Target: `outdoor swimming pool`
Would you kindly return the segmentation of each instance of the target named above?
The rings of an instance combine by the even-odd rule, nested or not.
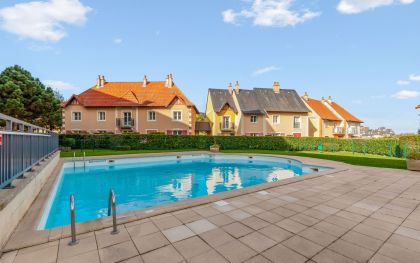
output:
[[[195,155],[189,155],[133,158],[121,159],[67,162],[64,165],[44,211],[38,229],[47,229],[70,224],[69,207],[69,198],[72,193],[75,197],[76,217],[76,222],[91,220],[107,216],[109,192],[111,188],[115,191],[117,203],[117,210],[119,214],[127,212],[192,198],[205,196],[227,191],[304,175],[330,168],[309,166],[295,160],[273,157],[240,155],[208,154],[199,154]]]

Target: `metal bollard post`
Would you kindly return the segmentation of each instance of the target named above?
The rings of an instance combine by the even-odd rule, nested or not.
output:
[[[74,151],[73,154],[73,159],[74,169],[75,167],[75,158],[76,156]]]
[[[76,238],[75,218],[75,212],[74,197],[72,194],[70,197],[70,210],[71,228],[71,240],[69,243],[70,246],[78,244],[79,241]]]
[[[83,152],[83,158],[84,168],[86,166],[85,163],[85,152]]]
[[[110,199],[112,210],[113,228],[111,234],[118,234],[119,232],[119,230],[117,229],[116,206],[115,195],[113,190],[111,190],[110,193]],[[109,212],[108,213],[109,215]]]

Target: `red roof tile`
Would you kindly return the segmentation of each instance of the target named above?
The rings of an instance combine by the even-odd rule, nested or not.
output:
[[[354,122],[363,123],[363,121],[359,119],[350,113],[338,104],[334,102],[330,103],[331,107],[340,115],[347,121]]]
[[[314,110],[316,114],[320,116],[320,118],[324,119],[325,120],[338,121],[342,120],[334,114],[323,102],[318,100],[308,98],[310,99],[307,100],[304,99],[304,100],[309,106],[312,110]]]

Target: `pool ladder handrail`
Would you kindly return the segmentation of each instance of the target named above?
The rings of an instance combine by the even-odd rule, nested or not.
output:
[[[116,209],[116,203],[114,191],[111,188],[109,196],[108,209],[108,216],[110,216],[112,211],[113,227],[113,229],[111,233],[112,234],[118,234],[119,232],[119,231],[117,227]]]
[[[70,210],[71,228],[71,240],[69,243],[70,247],[71,246],[78,244],[79,242],[76,238],[76,234],[75,217],[75,210],[74,199],[74,195],[71,195],[70,198]]]

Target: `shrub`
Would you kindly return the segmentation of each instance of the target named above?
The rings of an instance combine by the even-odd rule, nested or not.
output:
[[[128,145],[122,145],[120,146],[116,146],[115,145],[114,150],[121,151],[127,151],[131,149],[132,148]]]
[[[71,149],[71,148],[75,146],[76,142],[75,138],[68,137],[64,137],[61,141],[60,146],[65,147],[67,147]]]

